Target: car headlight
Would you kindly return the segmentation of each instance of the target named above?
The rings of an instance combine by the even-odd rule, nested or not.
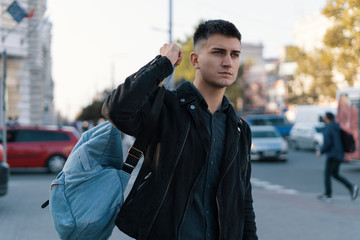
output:
[[[282,142],[281,151],[287,151],[288,149],[288,145],[286,141],[284,141]]]

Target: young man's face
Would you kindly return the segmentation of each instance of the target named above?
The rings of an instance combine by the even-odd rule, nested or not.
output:
[[[326,114],[323,118],[324,121],[327,125],[330,121],[326,116]]]
[[[192,57],[192,62],[194,66],[200,73],[200,80],[209,85],[216,88],[222,88],[226,87],[230,85],[235,81],[237,76],[240,63],[240,57],[241,45],[239,40],[234,37],[230,37],[219,34],[213,34],[206,40],[199,42],[195,48],[195,52]]]

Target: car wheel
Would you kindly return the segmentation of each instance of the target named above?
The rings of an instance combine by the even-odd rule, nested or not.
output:
[[[59,155],[55,155],[55,156],[50,157],[47,163],[47,167],[49,172],[52,173],[59,173],[62,169],[65,163],[66,159],[65,157]]]

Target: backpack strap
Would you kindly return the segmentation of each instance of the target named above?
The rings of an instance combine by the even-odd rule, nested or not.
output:
[[[166,78],[159,90],[152,106],[150,113],[145,121],[144,128],[140,136],[137,137],[133,145],[129,148],[127,157],[123,164],[122,170],[130,174],[133,173],[132,172],[143,155],[150,139],[151,134],[158,121],[159,117],[163,104],[164,97],[166,88],[168,88],[171,80],[174,74],[175,66],[173,66],[173,70],[171,74]]]
[[[122,170],[130,174],[133,173],[132,172],[143,155],[150,139],[151,134],[154,127],[158,121],[161,110],[163,103],[165,92],[165,87],[161,86],[158,92],[155,100],[153,104],[150,112],[144,124],[144,128],[140,136],[138,136],[132,146],[128,151],[128,155],[123,165]]]

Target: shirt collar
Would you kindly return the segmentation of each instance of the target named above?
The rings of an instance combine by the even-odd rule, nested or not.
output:
[[[208,109],[208,105],[205,100],[204,98],[198,90],[194,85],[192,82],[190,85],[190,91],[192,91],[195,96],[195,97],[200,104],[203,109],[206,110]],[[224,94],[223,98],[222,103],[220,107],[217,111],[221,112],[225,112],[229,109],[230,105],[230,103],[226,96]]]

